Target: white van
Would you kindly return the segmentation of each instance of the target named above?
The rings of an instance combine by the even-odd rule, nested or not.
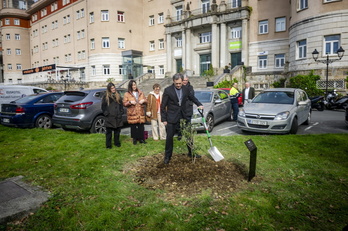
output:
[[[30,86],[12,85],[0,85],[0,113],[1,111],[1,105],[4,104],[9,103],[19,98],[25,97],[25,96],[42,92],[48,92],[48,91],[42,88]]]

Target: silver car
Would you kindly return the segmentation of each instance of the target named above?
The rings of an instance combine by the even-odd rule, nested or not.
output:
[[[96,89],[77,91],[66,91],[62,97],[55,103],[54,114],[52,119],[54,125],[61,127],[65,130],[88,130],[92,133],[105,133],[105,125],[104,127],[105,120],[101,108],[101,101],[102,97],[105,92],[105,88],[101,89]],[[116,88],[122,97],[126,91],[126,89],[120,88]],[[127,121],[126,112],[126,108],[123,117],[123,121],[126,122]]]
[[[204,115],[207,125],[209,133],[213,130],[214,125],[218,123],[227,119],[231,119],[231,105],[230,100],[228,94],[224,90],[214,89],[195,89],[195,97],[203,104],[204,108]],[[202,120],[202,118],[195,105],[194,106],[194,110],[191,122],[195,129],[199,131],[205,130]]]
[[[239,128],[243,131],[248,131],[266,133],[286,133],[297,134],[298,126],[302,124],[309,124],[311,117],[311,102],[306,93],[306,92],[300,89],[288,88],[275,88],[266,90],[257,95],[250,103],[248,103],[240,110],[237,123]]]

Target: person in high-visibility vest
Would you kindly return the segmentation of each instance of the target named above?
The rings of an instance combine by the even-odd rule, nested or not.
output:
[[[236,83],[235,82],[230,90],[230,98],[232,106],[233,114],[233,121],[237,121],[237,117],[239,112],[238,98],[240,95],[240,91],[238,89],[238,84]]]

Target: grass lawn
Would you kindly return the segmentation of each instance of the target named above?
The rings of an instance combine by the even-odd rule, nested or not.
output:
[[[0,126],[0,180],[20,175],[24,176],[26,181],[42,187],[51,193],[51,199],[23,223],[1,225],[0,230],[153,230],[278,230],[341,230],[348,223],[348,134],[245,136],[213,137],[214,144],[225,157],[226,161],[232,161],[242,166],[249,166],[249,152],[243,142],[251,138],[258,148],[256,176],[251,182],[242,182],[243,187],[221,199],[216,199],[209,190],[204,190],[196,197],[187,198],[178,196],[176,200],[169,201],[164,198],[161,190],[147,190],[133,181],[133,176],[125,174],[123,170],[128,165],[147,155],[155,155],[164,151],[164,142],[155,142],[149,139],[147,144],[134,146],[128,136],[121,136],[122,148],[105,149],[105,136],[100,134],[83,134],[58,130],[28,129],[19,129]],[[205,136],[199,136],[195,141],[201,146],[198,154],[207,155],[208,143]],[[175,140],[174,153],[181,153],[185,151],[183,143]]]

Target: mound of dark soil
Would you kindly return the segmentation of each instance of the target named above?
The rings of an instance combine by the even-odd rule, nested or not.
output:
[[[202,192],[203,191],[208,190],[218,198],[230,193],[239,187],[244,180],[245,183],[246,177],[240,167],[229,161],[224,160],[217,162],[206,156],[194,160],[185,155],[174,154],[169,164],[164,166],[163,161],[163,154],[156,155],[143,157],[136,163],[128,169],[134,176],[134,181],[143,186],[149,189],[160,189],[165,191],[167,198],[173,196],[190,197]]]

